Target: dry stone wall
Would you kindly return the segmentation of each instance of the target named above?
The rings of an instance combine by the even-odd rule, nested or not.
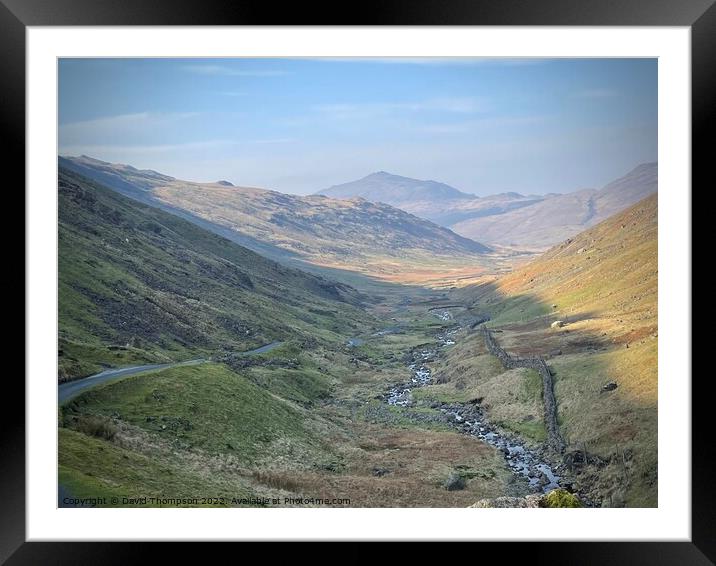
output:
[[[481,328],[488,351],[498,359],[506,369],[523,368],[535,369],[542,376],[543,388],[544,420],[547,435],[548,446],[558,453],[564,452],[565,442],[560,432],[557,419],[557,406],[553,386],[553,377],[551,371],[543,358],[539,357],[532,357],[522,358],[509,355],[498,343],[491,331],[484,324]]]

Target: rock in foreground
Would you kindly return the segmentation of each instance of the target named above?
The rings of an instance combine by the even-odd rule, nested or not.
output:
[[[495,498],[483,499],[470,506],[470,508],[574,508],[578,508],[583,506],[577,496],[563,489],[555,489],[544,495],[538,494],[531,494],[524,497],[510,497],[506,496]]]

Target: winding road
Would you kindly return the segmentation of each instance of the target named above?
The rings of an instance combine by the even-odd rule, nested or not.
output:
[[[74,381],[63,383],[58,386],[58,404],[62,404],[78,395],[79,393],[103,383],[149,371],[182,366],[196,365],[210,361],[203,359],[196,359],[182,362],[161,364],[152,364],[114,369],[109,369],[91,376]],[[72,495],[65,485],[58,483],[58,507],[63,508],[71,507],[86,506],[75,503]],[[254,355],[268,352],[282,345],[283,341],[275,341],[251,350],[240,353],[239,355]]]
[[[207,360],[200,359],[183,362],[159,364],[152,364],[137,366],[126,367],[117,369],[109,369],[85,378],[73,381],[63,383],[58,386],[58,403],[62,404],[84,391],[99,384],[125,377],[153,370],[163,369],[186,365],[194,365],[203,363]]]
[[[113,369],[109,369],[88,377],[73,381],[63,383],[58,386],[58,403],[62,404],[73,398],[83,391],[105,382],[111,381],[149,371],[184,366],[201,364],[209,361],[204,359],[197,359],[182,362],[159,364],[151,364]],[[254,355],[268,352],[278,347],[284,343],[280,341],[276,341],[251,350],[243,352],[238,355]]]

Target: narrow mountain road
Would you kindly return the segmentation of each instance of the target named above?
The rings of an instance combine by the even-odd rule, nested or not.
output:
[[[125,377],[149,371],[174,367],[200,364],[206,362],[206,360],[200,359],[182,362],[161,364],[152,364],[114,369],[110,369],[79,380],[63,383],[58,386],[58,403],[62,404],[82,392],[99,384]]]
[[[252,350],[246,351],[239,355],[251,355],[269,352],[282,345],[284,343],[281,341],[275,341],[265,345]]]
[[[82,392],[99,384],[149,371],[174,367],[197,365],[209,361],[202,359],[196,359],[182,362],[162,364],[152,364],[107,370],[79,380],[58,385],[58,404],[62,404]],[[73,495],[65,485],[58,483],[58,508],[88,506],[77,503]],[[239,355],[254,355],[268,352],[282,345],[282,341],[276,341],[251,350],[243,352]]]
[[[209,360],[197,359],[182,362],[161,364],[152,364],[114,369],[109,369],[88,377],[74,381],[63,383],[58,386],[58,402],[60,405],[73,398],[80,393],[99,384],[142,373],[149,371],[184,366],[201,364]],[[254,355],[268,352],[280,346],[284,342],[276,341],[251,350],[243,352],[239,355]]]

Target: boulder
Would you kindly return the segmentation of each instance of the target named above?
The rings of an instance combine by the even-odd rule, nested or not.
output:
[[[453,471],[446,480],[443,485],[446,490],[451,491],[461,490],[465,488],[465,481],[463,477],[459,474]]]
[[[564,326],[565,325],[564,321],[560,320],[556,320],[550,325],[552,329],[553,328],[560,328]]]

